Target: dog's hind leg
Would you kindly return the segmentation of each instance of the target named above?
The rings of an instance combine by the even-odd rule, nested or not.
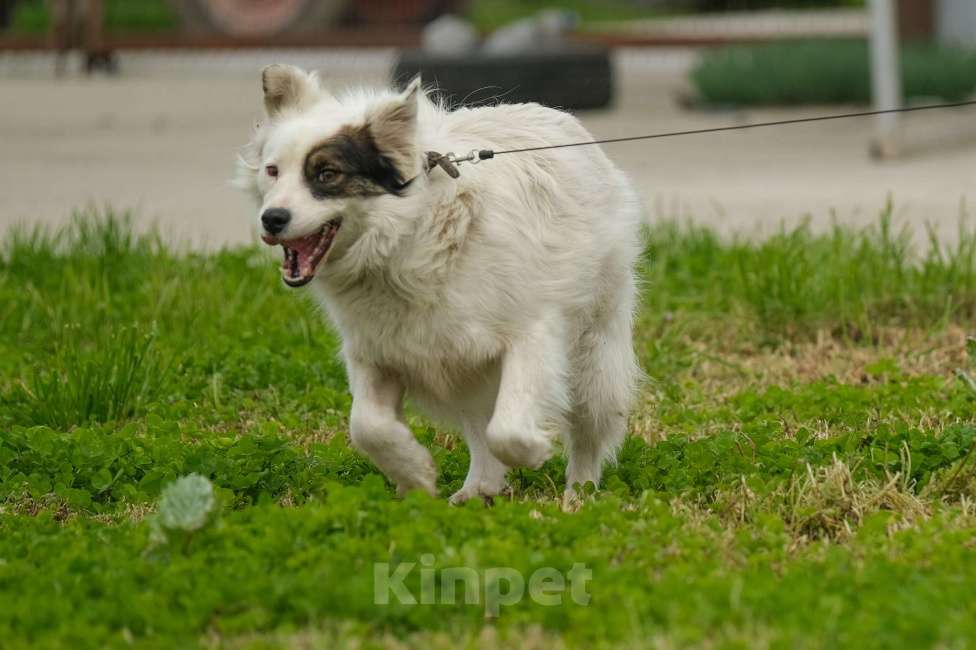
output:
[[[347,359],[347,367],[353,399],[350,420],[350,437],[353,446],[371,459],[387,477],[394,481],[400,495],[411,489],[423,489],[432,495],[436,494],[436,469],[429,451],[418,442],[402,419],[403,384],[394,376],[373,367]]]
[[[591,482],[598,488],[604,463],[613,457],[625,437],[628,418],[631,409],[640,372],[633,349],[630,301],[626,301],[603,322],[595,325],[581,336],[574,357],[574,398],[576,402],[573,410],[569,440],[566,482],[566,498],[575,496],[575,486]]]
[[[507,488],[506,475],[509,468],[492,454],[488,447],[485,437],[486,421],[464,421],[463,432],[468,449],[470,458],[468,474],[461,488],[449,498],[452,503],[458,504],[473,498],[480,497],[486,500],[503,493]]]
[[[569,406],[568,389],[566,375],[568,363],[565,339],[565,322],[558,316],[536,320],[520,338],[511,343],[501,359],[501,378],[492,416],[486,431],[487,446],[494,456],[511,467],[539,468],[552,454],[551,439],[563,430]]]

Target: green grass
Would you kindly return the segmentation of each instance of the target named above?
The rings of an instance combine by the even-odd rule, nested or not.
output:
[[[664,225],[655,230],[650,240],[646,256],[653,273],[665,276],[670,286],[648,296],[656,312],[687,309],[716,314],[726,312],[743,316],[745,323],[773,336],[784,334],[811,334],[823,328],[849,336],[873,336],[879,325],[922,325],[935,322],[965,322],[976,315],[976,240],[964,224],[952,246],[943,245],[930,233],[924,249],[913,246],[907,230],[892,225],[888,207],[875,227],[855,233],[836,224],[829,233],[814,235],[806,225],[779,233],[759,243],[745,242],[723,243],[711,230]]]
[[[691,73],[691,80],[701,101],[714,104],[750,105],[774,105],[852,103],[867,103],[871,95],[868,46],[863,40],[824,40],[811,41],[787,41],[765,44],[724,47],[706,52]],[[936,98],[951,101],[963,100],[976,92],[976,52],[925,45],[903,45],[901,59],[904,94],[909,98]]]
[[[512,472],[513,497],[457,507],[417,494],[398,501],[384,478],[346,443],[349,397],[335,339],[305,296],[280,286],[273,258],[249,246],[207,254],[172,249],[152,234],[134,234],[124,214],[83,215],[61,232],[18,231],[0,244],[0,610],[3,647],[403,647],[565,647],[966,647],[975,635],[976,539],[976,343],[966,341],[976,310],[976,233],[964,223],[954,244],[914,247],[884,213],[874,228],[814,233],[804,225],[760,241],[722,239],[706,229],[664,221],[650,229],[641,268],[645,291],[634,342],[648,377],[617,465],[607,471],[603,489],[571,513],[558,505],[565,461],[555,458],[537,471]],[[566,571],[579,562],[592,570],[589,605],[544,606],[525,599],[486,622],[484,605],[376,605],[373,590],[373,563],[418,562],[431,553],[434,567],[513,567],[527,576],[543,566]],[[158,508],[165,486],[191,473],[210,479],[218,507],[199,530],[161,535]],[[440,492],[448,495],[463,482],[468,455],[457,437],[408,410],[408,422],[441,467]],[[419,569],[405,583],[419,594]]]

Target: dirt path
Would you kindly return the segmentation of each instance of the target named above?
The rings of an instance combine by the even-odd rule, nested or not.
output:
[[[44,59],[0,59],[0,231],[17,222],[57,222],[89,204],[133,208],[141,222],[156,219],[171,238],[206,247],[252,240],[253,206],[228,184],[237,147],[243,143],[261,105],[257,71],[263,63],[290,57],[323,69],[324,78],[338,84],[382,80],[390,60],[388,52],[359,53],[253,53],[204,57],[144,54],[123,59],[125,75],[118,80],[51,79]],[[912,114],[903,122],[910,153],[897,161],[877,164],[866,155],[871,121],[859,120],[612,146],[607,151],[637,181],[652,218],[681,215],[734,232],[766,231],[808,216],[818,228],[835,218],[850,223],[872,223],[890,195],[898,217],[918,227],[928,221],[948,237],[955,231],[962,203],[976,199],[973,162],[976,151],[976,110],[958,112]],[[685,51],[625,51],[618,54],[619,100],[613,109],[582,116],[598,137],[705,127],[837,111],[838,107],[738,112],[684,112],[675,104],[693,53]]]

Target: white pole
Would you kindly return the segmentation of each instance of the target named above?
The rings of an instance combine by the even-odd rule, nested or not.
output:
[[[873,102],[876,110],[887,110],[900,108],[902,104],[902,94],[898,48],[898,30],[895,4],[897,0],[870,0],[871,22],[871,69]],[[877,115],[875,140],[871,149],[875,155],[882,158],[893,157],[897,151],[898,114]]]

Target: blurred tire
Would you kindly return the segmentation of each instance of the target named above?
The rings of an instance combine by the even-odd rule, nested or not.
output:
[[[238,36],[250,36],[271,35],[291,31],[306,31],[329,27],[336,22],[348,5],[348,0],[242,0],[170,0],[186,26],[193,31],[216,32]]]
[[[14,5],[15,0],[0,0],[0,30],[4,30],[10,27],[12,21]]]
[[[403,24],[422,25],[446,13],[463,14],[470,0],[352,0],[350,4],[350,12],[354,21],[371,25],[392,24]]]
[[[486,104],[535,102],[552,107],[573,110],[602,108],[611,104],[613,92],[613,72],[608,50],[581,46],[508,54],[489,54],[477,52],[460,56],[443,55],[420,51],[406,51],[401,53],[393,71],[393,80],[401,85],[420,73],[425,84],[433,84],[452,106],[473,106]]]

